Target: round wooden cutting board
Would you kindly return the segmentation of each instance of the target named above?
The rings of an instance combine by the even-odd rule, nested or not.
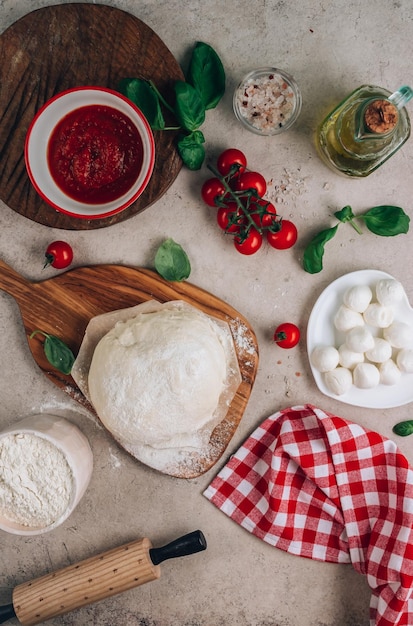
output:
[[[37,110],[52,96],[68,88],[87,85],[103,86],[116,89],[120,79],[127,77],[151,78],[166,99],[170,100],[174,81],[183,79],[182,70],[169,50],[154,31],[137,18],[121,10],[103,5],[77,3],[46,7],[32,12],[16,22],[0,35],[0,181],[0,199],[14,211],[32,220],[47,226],[71,230],[83,230],[101,228],[123,221],[142,211],[161,197],[179,174],[182,163],[174,144],[175,136],[173,132],[155,132],[156,159],[153,175],[143,195],[125,211],[105,219],[85,220],[61,214],[44,202],[32,187],[26,172],[24,157],[24,142],[28,127]]]

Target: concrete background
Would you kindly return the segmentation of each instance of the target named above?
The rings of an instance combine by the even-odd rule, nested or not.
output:
[[[254,257],[241,257],[217,229],[214,213],[202,204],[199,191],[210,171],[190,172],[184,168],[164,197],[142,214],[109,228],[83,232],[54,230],[25,219],[2,204],[0,214],[0,257],[31,281],[54,276],[55,270],[42,271],[43,251],[52,239],[66,238],[75,249],[75,266],[108,263],[153,267],[154,253],[161,241],[170,236],[183,246],[192,262],[191,282],[225,299],[249,320],[258,335],[261,365],[245,415],[226,453],[231,454],[263,419],[280,408],[309,402],[391,437],[394,423],[412,417],[411,405],[387,410],[362,409],[325,397],[317,389],[309,368],[304,334],[311,307],[327,284],[345,273],[364,268],[385,270],[401,281],[412,299],[411,234],[387,240],[366,232],[361,238],[349,227],[343,227],[327,250],[323,273],[312,276],[303,271],[301,262],[304,245],[316,231],[333,224],[332,213],[349,203],[357,213],[379,204],[397,204],[412,214],[413,145],[410,140],[383,168],[364,180],[350,180],[331,171],[319,160],[314,147],[314,131],[328,110],[361,84],[377,84],[392,91],[412,81],[413,6],[411,0],[296,0],[154,1],[115,0],[105,3],[129,11],[153,28],[183,65],[196,40],[208,41],[220,55],[227,73],[227,93],[216,110],[208,112],[204,130],[210,160],[227,147],[238,147],[246,153],[250,165],[264,174],[280,215],[294,220],[301,236],[295,248],[281,253],[266,246]],[[349,566],[323,564],[285,554],[255,539],[212,506],[201,494],[226,459],[200,478],[188,481],[170,478],[144,467],[124,453],[78,404],[53,386],[38,369],[29,352],[16,302],[0,291],[0,428],[30,413],[49,412],[66,417],[79,425],[90,441],[94,455],[94,471],[90,487],[74,514],[56,532],[28,539],[0,533],[0,602],[7,602],[14,585],[135,538],[148,536],[156,546],[199,527],[208,539],[208,550],[203,554],[163,564],[161,580],[49,622],[53,626],[221,626],[367,626],[370,593],[366,581]],[[267,65],[279,66],[294,75],[303,94],[303,110],[297,125],[283,136],[262,139],[241,128],[232,112],[232,92],[239,78],[250,69]],[[2,31],[29,11],[55,3],[37,0],[0,0],[0,27]],[[304,336],[298,348],[287,352],[276,347],[270,339],[276,324],[288,320],[299,324]],[[413,463],[412,442],[409,438],[396,442]]]

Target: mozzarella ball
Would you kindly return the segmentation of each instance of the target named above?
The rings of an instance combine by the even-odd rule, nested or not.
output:
[[[374,339],[374,345],[371,349],[366,351],[365,355],[367,359],[375,363],[382,363],[390,359],[392,355],[392,348],[389,342],[382,338],[378,337]]]
[[[327,387],[330,391],[336,395],[342,395],[351,388],[353,380],[351,372],[346,368],[342,367],[338,367],[333,370],[325,373],[324,376],[324,380]]]
[[[349,349],[346,344],[342,344],[338,349],[339,355],[339,364],[343,367],[351,370],[359,363],[364,362],[364,354],[359,352],[355,352]]]
[[[347,347],[351,350],[355,352],[366,352],[374,347],[374,338],[370,331],[364,326],[358,326],[351,329],[346,333],[346,337],[345,342]]]
[[[371,289],[366,285],[358,285],[348,288],[343,297],[343,301],[346,306],[351,309],[357,312],[362,313],[364,312],[371,301],[373,295]]]
[[[403,298],[405,294],[402,284],[398,281],[394,279],[382,279],[377,282],[375,289],[376,293],[376,297],[379,303],[386,306],[396,306]]]
[[[330,371],[336,368],[339,362],[339,354],[337,349],[333,346],[318,346],[311,352],[311,362],[316,369],[322,373]]]
[[[378,368],[374,364],[370,363],[361,363],[356,366],[353,372],[353,381],[355,386],[362,389],[368,389],[376,387],[380,381],[380,374]]]
[[[413,372],[413,349],[402,349],[397,353],[396,361],[397,365],[402,372],[411,373]]]
[[[383,330],[383,337],[394,347],[399,349],[404,348],[408,348],[413,347],[413,326],[401,321],[395,321],[388,327]]]
[[[356,326],[364,326],[364,321],[363,317],[360,313],[353,310],[342,304],[337,311],[334,317],[334,325],[337,330],[345,332],[350,329]]]
[[[400,380],[401,376],[401,372],[394,361],[391,359],[380,364],[379,368],[380,378],[380,382],[385,385],[395,385]]]
[[[369,325],[374,327],[383,328],[387,327],[393,322],[394,316],[394,312],[392,308],[382,305],[379,303],[371,303],[363,313],[364,321]]]

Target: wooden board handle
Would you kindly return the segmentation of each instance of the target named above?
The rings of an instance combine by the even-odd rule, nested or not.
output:
[[[30,295],[31,283],[8,265],[4,261],[0,259],[0,289],[5,291],[15,298],[19,304],[22,299],[24,300]]]
[[[75,609],[106,598],[154,580],[160,578],[160,566],[153,564],[149,554],[152,545],[149,539],[143,538],[113,549],[57,571],[17,586],[13,592],[13,605],[18,620],[25,626],[35,625]]]

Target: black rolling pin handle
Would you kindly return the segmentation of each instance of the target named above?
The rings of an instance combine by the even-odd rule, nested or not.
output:
[[[183,536],[160,548],[153,548],[149,550],[150,558],[155,566],[168,559],[180,557],[196,553],[205,550],[207,546],[206,540],[203,534],[199,529]]]
[[[16,615],[13,604],[11,604],[0,607],[0,624],[1,624],[12,618],[16,617]]]

